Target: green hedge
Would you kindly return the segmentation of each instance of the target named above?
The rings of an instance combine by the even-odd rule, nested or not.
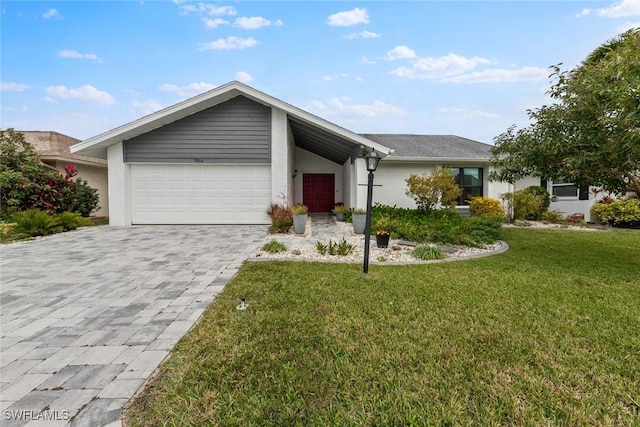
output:
[[[621,200],[617,200],[611,203],[602,203],[594,204],[591,208],[592,219],[598,218],[604,223],[619,226],[640,226],[640,199],[635,199]]]
[[[421,243],[435,243],[455,245],[481,246],[492,243],[502,238],[502,227],[503,219],[498,217],[480,217],[464,218],[455,211],[446,209],[434,210],[427,212],[415,209],[401,208],[377,204],[372,208],[372,223],[375,223],[377,218],[387,216],[391,219],[393,227],[392,237]]]

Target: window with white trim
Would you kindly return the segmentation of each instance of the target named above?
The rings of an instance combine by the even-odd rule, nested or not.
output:
[[[576,186],[574,183],[568,182],[562,179],[560,179],[553,182],[552,189],[552,194],[560,198],[574,199],[583,200],[589,200],[589,186]]]
[[[483,168],[471,167],[457,168],[450,168],[454,175],[454,180],[460,187],[462,191],[458,199],[457,204],[459,206],[468,205],[471,198],[478,196],[483,196]]]
[[[553,181],[552,194],[558,197],[562,197],[577,198],[578,196],[578,187],[574,184],[570,182],[565,181],[563,178],[559,180]]]

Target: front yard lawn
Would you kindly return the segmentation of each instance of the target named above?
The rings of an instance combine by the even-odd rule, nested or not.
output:
[[[198,326],[180,341],[170,359],[162,366],[156,379],[128,409],[125,417],[133,425],[275,425],[640,425],[640,231],[628,230],[597,232],[558,230],[505,229],[505,238],[511,248],[506,254],[475,260],[424,265],[394,266],[371,265],[368,276],[361,273],[361,265],[289,262],[247,263],[206,312]],[[234,309],[243,295],[250,306],[244,312]]]

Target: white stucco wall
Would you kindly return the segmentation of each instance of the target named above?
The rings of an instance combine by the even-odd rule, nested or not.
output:
[[[412,163],[401,163],[382,160],[379,164],[378,168],[374,174],[374,179],[373,202],[377,202],[385,205],[412,208],[416,207],[415,201],[410,197],[405,194],[406,190],[406,180],[412,173],[416,174],[429,173],[433,172],[437,165],[414,162]],[[381,187],[374,186],[381,185]]]
[[[322,157],[305,150],[299,147],[295,147],[295,160],[294,167],[298,172],[294,182],[295,190],[294,199],[295,203],[302,203],[303,199],[303,174],[334,174],[335,178],[334,189],[335,187],[334,203],[343,202],[343,166],[335,163]]]
[[[272,202],[282,204],[283,202],[282,197],[283,195],[288,197],[289,193],[290,174],[289,167],[289,128],[286,113],[273,107],[271,113],[271,188]]]
[[[127,226],[131,225],[131,187],[130,166],[124,162],[123,145],[121,141],[108,147],[107,154],[109,166],[108,171],[109,193],[109,224],[115,226]]]
[[[355,205],[354,193],[352,192],[351,185],[352,177],[355,171],[355,166],[351,163],[351,159],[348,159],[342,166],[343,181],[342,190],[342,201],[346,207],[351,207]]]
[[[295,197],[295,177],[294,179],[295,171],[295,141],[292,130],[287,121],[287,175],[289,184],[287,194],[287,201],[293,201]]]
[[[367,195],[368,172],[366,169],[366,161],[362,158],[357,158],[354,163],[354,167],[355,173],[351,183],[351,187],[354,194],[354,204],[350,207],[357,208],[366,208]],[[376,193],[374,188],[373,195],[373,201],[375,201]],[[374,185],[375,183],[375,175],[374,177]]]

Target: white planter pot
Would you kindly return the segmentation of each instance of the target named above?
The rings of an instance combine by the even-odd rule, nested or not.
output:
[[[293,216],[294,230],[296,234],[304,234],[306,227],[306,225],[308,214],[298,214]]]
[[[352,214],[352,221],[354,229],[355,234],[364,234],[366,225],[366,214]]]

